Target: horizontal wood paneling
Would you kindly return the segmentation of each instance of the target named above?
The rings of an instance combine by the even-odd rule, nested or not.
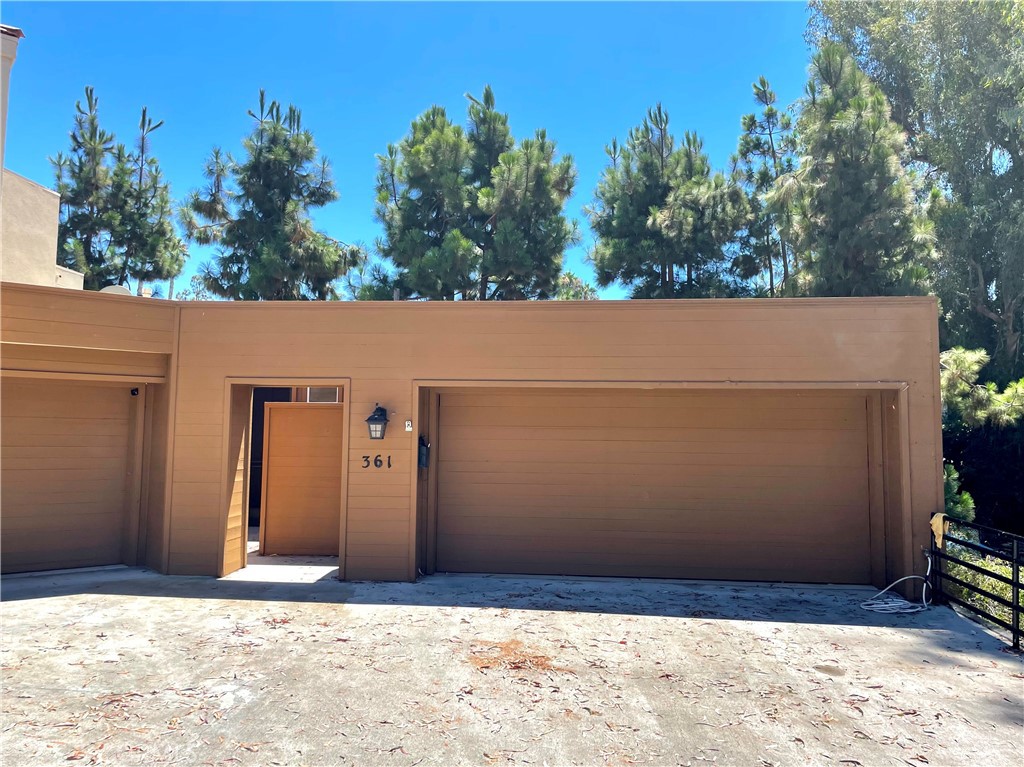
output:
[[[440,400],[437,569],[442,571],[715,578],[860,583],[870,581],[866,402],[865,395],[654,392],[535,391],[528,395],[498,391],[442,393]],[[784,434],[789,444],[772,443]]]
[[[168,356],[164,354],[153,354],[51,346],[34,346],[4,343],[0,349],[0,362],[4,370],[25,371],[47,373],[70,373],[149,378],[157,377],[164,378],[167,372]]]
[[[298,385],[316,385],[315,379],[351,378],[347,525],[352,532],[390,533],[407,556],[384,555],[356,535],[346,546],[347,577],[409,578],[414,572],[409,546],[416,504],[410,496],[416,433],[404,433],[401,422],[414,416],[413,381],[613,382],[618,381],[792,383],[907,382],[907,421],[913,440],[909,456],[911,534],[903,545],[908,552],[926,544],[928,514],[941,508],[940,450],[938,426],[936,305],[931,299],[815,299],[727,301],[432,303],[176,303],[4,284],[0,301],[0,338],[6,343],[31,344],[44,361],[47,346],[154,353],[154,357],[171,353],[180,311],[174,403],[161,401],[159,408],[175,407],[173,455],[151,457],[173,462],[171,486],[163,487],[150,475],[150,499],[170,497],[170,571],[217,573],[225,517],[224,394],[225,378],[284,379]],[[841,449],[808,450],[792,438],[800,431],[771,425],[740,443],[712,428],[700,429],[700,440],[634,440],[621,461],[637,466],[661,453],[712,469],[720,452],[746,450],[750,462],[808,484],[817,480],[812,472],[800,480],[800,469],[839,469]],[[523,423],[494,425],[507,430],[501,460],[530,462],[529,454],[512,445],[536,437],[556,452],[567,447],[554,436],[525,433]],[[393,414],[387,440],[370,442],[363,420],[378,400]],[[395,468],[375,473],[361,468],[361,455],[392,454]],[[572,437],[581,455],[604,449],[600,439],[579,440],[587,431]],[[88,437],[68,418],[66,439],[79,442]],[[96,355],[95,365],[111,364],[111,357]],[[806,404],[793,398],[792,409],[800,411]],[[608,427],[646,429],[615,422]],[[831,416],[807,411],[806,418]]]
[[[933,362],[922,350],[934,319],[934,305],[916,298],[908,301],[638,302],[567,306],[537,303],[526,305],[357,304],[329,305],[186,305],[182,310],[179,423],[221,424],[219,392],[225,376],[287,378],[302,386],[307,377],[352,378],[346,566],[348,578],[366,577],[366,562],[377,561],[373,571],[379,578],[387,560],[396,566],[388,578],[409,578],[409,558],[377,558],[359,532],[391,535],[398,545],[408,540],[414,512],[409,479],[415,465],[415,435],[402,432],[402,420],[413,415],[411,382],[415,379],[742,381],[911,381],[912,387],[931,380]],[[791,419],[767,420],[759,411],[714,413],[703,398],[700,418],[762,422],[763,429],[740,436],[709,424],[689,440],[663,440],[649,426],[650,413],[616,412],[608,426],[636,429],[629,451],[620,451],[622,463],[638,466],[662,456],[713,472],[720,454],[742,454],[762,471],[805,485],[842,470],[844,447],[830,443],[807,447],[811,423],[825,419],[835,426],[858,415],[830,412],[835,402],[791,391],[773,401],[774,409],[790,411]],[[529,462],[540,441],[552,452],[539,460],[552,461],[570,445],[554,435],[528,430],[514,413],[493,447],[500,459]],[[176,453],[175,476],[183,488],[220,451],[216,440],[191,435]],[[393,417],[384,442],[369,441],[363,421],[378,401],[387,406]],[[607,448],[583,423],[569,440],[583,457]],[[390,472],[362,468],[362,455],[391,454],[394,466]],[[923,389],[921,418],[930,418],[931,394]],[[928,456],[922,457],[925,476],[931,471]],[[190,516],[197,506],[194,494],[188,504]],[[713,399],[714,393],[693,395]]]
[[[299,555],[339,555],[344,405],[293,404],[268,403],[266,407],[263,487],[261,517],[261,550],[266,554]]]
[[[87,291],[76,291],[3,283],[0,287],[0,326],[3,343],[12,343],[168,354],[172,352],[177,311],[177,303],[136,297],[114,296]]]
[[[0,557],[4,573],[112,564],[121,562],[127,495],[129,433],[131,395],[126,387],[4,379],[0,391],[2,459],[0,463],[0,500],[3,506],[3,529]]]

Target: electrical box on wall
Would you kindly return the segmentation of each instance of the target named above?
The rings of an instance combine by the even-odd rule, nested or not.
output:
[[[405,423],[405,431],[408,432],[412,432],[413,430],[413,421],[411,420],[406,420]]]

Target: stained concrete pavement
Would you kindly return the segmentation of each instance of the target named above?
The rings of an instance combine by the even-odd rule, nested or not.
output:
[[[0,749],[4,764],[225,765],[709,765],[1018,765],[1024,762],[1024,666],[998,639],[944,607],[909,616],[878,616],[858,608],[869,589],[630,580],[434,576],[413,584],[341,583],[323,562],[312,562],[305,575],[252,567],[231,579],[168,577],[133,568],[3,580],[0,647],[3,679]]]

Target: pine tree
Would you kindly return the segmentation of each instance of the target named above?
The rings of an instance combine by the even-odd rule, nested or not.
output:
[[[840,42],[884,92],[892,105],[893,118],[907,134],[910,160],[936,185],[929,215],[935,222],[937,260],[933,268],[934,286],[941,302],[940,335],[944,346],[984,346],[994,355],[986,372],[1001,384],[1024,373],[1024,156],[1024,4],[1018,0],[949,3],[926,0],[881,0],[853,3],[836,0],[811,0],[807,39],[815,45],[826,39]]]
[[[125,284],[130,277],[142,282],[164,280],[180,274],[185,262],[186,252],[184,244],[175,232],[169,185],[165,182],[158,162],[151,152],[150,135],[163,125],[163,121],[154,123],[143,107],[135,151],[129,154],[121,145],[116,151],[112,185],[115,208],[120,212],[118,224],[114,230],[112,240],[120,262],[118,284]]]
[[[759,114],[747,114],[742,119],[742,132],[735,162],[748,194],[751,209],[749,222],[740,243],[740,252],[735,265],[738,272],[748,280],[767,271],[769,296],[792,293],[793,285],[788,285],[792,265],[786,235],[792,228],[792,212],[786,208],[774,209],[767,203],[768,194],[780,177],[795,170],[795,140],[790,116],[776,108],[777,96],[763,76],[752,86],[754,99],[760,110]],[[776,273],[776,264],[781,273]]]
[[[725,249],[745,222],[748,211],[744,193],[731,179],[713,171],[700,139],[688,131],[679,147],[669,128],[669,117],[660,104],[650,110],[642,124],[632,130],[624,147],[615,140],[606,149],[610,162],[604,172],[588,214],[598,241],[591,256],[597,270],[598,284],[604,287],[618,280],[631,287],[633,298],[661,298],[735,295],[738,290]]]
[[[58,234],[58,263],[83,272],[85,289],[98,289],[110,285],[127,285],[132,279],[141,282],[168,279],[180,273],[186,256],[185,247],[174,230],[170,189],[151,150],[151,135],[163,125],[162,121],[154,123],[143,107],[136,147],[131,152],[122,144],[115,144],[115,135],[100,128],[97,98],[92,87],[87,87],[85,105],[78,101],[69,154],[59,153],[52,161],[56,174],[56,189],[61,196],[60,219]]]
[[[432,107],[414,121],[408,134],[398,145],[389,145],[385,154],[378,156],[378,217],[386,231],[377,246],[382,256],[392,263],[398,274],[387,276],[388,285],[406,296],[443,300],[466,299],[485,300],[547,298],[554,294],[564,251],[579,238],[574,225],[564,217],[564,205],[572,193],[577,171],[570,156],[558,158],[556,147],[543,130],[517,144],[511,134],[507,114],[497,112],[493,93],[488,85],[480,99],[468,95],[468,130],[452,122],[442,107]],[[362,294],[378,298],[383,291],[363,288]]]
[[[555,299],[564,301],[599,300],[600,297],[595,287],[571,272],[563,272],[559,277]]]
[[[378,155],[377,214],[385,232],[378,246],[381,255],[394,264],[409,295],[439,300],[470,297],[479,285],[473,276],[480,266],[480,253],[466,234],[472,189],[467,182],[471,148],[462,128],[449,120],[443,108],[434,106],[413,121],[408,135],[397,146],[389,143],[385,155]]]
[[[882,92],[871,82],[842,48],[828,43],[812,58],[811,74],[798,123],[798,135],[804,160],[800,169],[779,179],[776,190],[798,189],[796,229],[802,248],[810,254],[810,293],[821,296],[905,295],[923,292],[931,250],[931,227],[915,206],[912,180],[900,163],[906,149],[905,136],[890,118],[889,106]]]
[[[963,423],[972,428],[988,423],[1003,427],[1013,425],[1024,418],[1024,379],[1010,382],[1002,392],[992,381],[983,384],[977,383],[981,371],[990,361],[990,355],[983,349],[968,350],[958,346],[940,353],[940,390],[946,415],[954,414]]]
[[[555,294],[565,249],[579,240],[576,229],[562,214],[565,203],[571,195],[576,181],[576,170],[571,157],[556,158],[556,147],[540,129],[534,138],[523,140],[515,150],[501,155],[497,167],[492,172],[492,186],[481,190],[478,195],[478,207],[487,217],[485,228],[491,239],[489,250],[484,250],[481,268],[481,298],[506,299],[550,298]],[[493,286],[489,294],[484,292],[490,282]]]
[[[308,212],[338,199],[327,158],[321,157],[310,131],[302,127],[300,110],[290,104],[285,111],[277,101],[267,103],[265,92],[260,90],[259,112],[247,112],[256,125],[243,143],[245,158],[240,162],[215,147],[204,168],[208,186],[191,194],[180,214],[188,238],[196,243],[220,246],[214,262],[203,265],[202,276],[205,287],[219,297],[240,300],[321,300],[338,297],[337,280],[364,258],[360,249],[330,238],[315,228]]]
[[[749,211],[748,200],[742,188],[720,173],[713,173],[701,140],[695,133],[687,132],[677,158],[668,196],[663,207],[652,214],[652,223],[675,247],[675,260],[669,262],[669,280],[676,280],[675,267],[679,266],[684,274],[674,286],[675,294],[681,297],[701,297],[729,295],[738,290],[728,275],[729,259],[725,251],[747,219]]]

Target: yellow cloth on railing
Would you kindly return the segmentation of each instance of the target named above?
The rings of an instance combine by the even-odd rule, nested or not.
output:
[[[942,548],[944,534],[946,530],[946,515],[943,513],[936,513],[931,518],[930,524],[937,547]]]

